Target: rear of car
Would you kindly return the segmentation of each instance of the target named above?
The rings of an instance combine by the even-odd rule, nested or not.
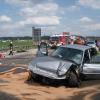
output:
[[[96,41],[90,41],[85,44],[88,46],[90,46],[94,48],[98,51],[99,51],[99,50],[95,42]]]

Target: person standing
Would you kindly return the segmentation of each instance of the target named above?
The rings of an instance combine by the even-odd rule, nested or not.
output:
[[[99,51],[99,45],[97,40],[95,40],[96,48],[97,51]]]
[[[13,45],[12,40],[9,45],[10,50],[9,55],[13,55]]]

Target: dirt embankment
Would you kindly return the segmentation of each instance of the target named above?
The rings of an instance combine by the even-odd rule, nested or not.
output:
[[[56,87],[57,86],[52,86],[39,83],[35,82],[27,82],[26,80],[28,76],[28,73],[25,68],[17,67],[13,68],[15,69],[10,69],[8,72],[0,74],[0,100],[100,100],[100,83],[99,79],[98,81],[88,81],[82,82],[82,84],[80,88],[73,88],[67,87],[63,85]]]

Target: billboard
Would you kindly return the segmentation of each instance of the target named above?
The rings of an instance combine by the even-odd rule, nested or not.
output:
[[[32,33],[33,41],[36,42],[40,42],[41,40],[41,28],[38,28],[32,27]]]

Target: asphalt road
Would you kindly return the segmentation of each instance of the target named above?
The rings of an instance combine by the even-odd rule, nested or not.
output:
[[[0,72],[5,72],[12,69],[13,68],[15,68],[17,66],[22,67],[26,65],[27,66],[32,59],[33,57],[34,59],[36,50],[32,49],[33,50],[30,50],[26,52],[20,53],[16,53],[13,55],[8,55],[6,54],[5,58],[1,59],[0,60],[1,66],[0,64],[1,68],[0,66]],[[27,68],[26,67],[26,69],[27,69]]]
[[[3,66],[1,67],[0,68],[0,72],[3,72],[11,69],[12,68],[13,68],[19,65],[19,67],[23,67],[21,66],[26,65],[27,66],[28,65],[31,60],[32,62],[32,60],[36,55],[37,50],[35,49],[30,49],[32,50],[28,50],[27,52],[18,53],[14,53],[14,55],[9,55],[8,56],[9,52],[7,53],[6,51],[5,58],[1,59],[0,60],[1,65],[0,66]],[[50,50],[48,51],[52,52],[52,50]]]
[[[33,50],[30,50],[26,52],[20,53],[16,53],[13,55],[6,55],[5,58],[1,59],[0,60],[1,64],[4,65],[10,65],[8,66],[19,64],[23,64],[28,65],[29,63],[32,59],[33,57],[34,59],[36,50],[32,49]]]

